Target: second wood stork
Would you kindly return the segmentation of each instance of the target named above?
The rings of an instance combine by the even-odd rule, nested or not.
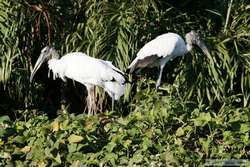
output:
[[[95,104],[93,91],[95,86],[100,86],[111,96],[112,100],[112,111],[114,106],[114,100],[118,100],[124,93],[125,89],[125,82],[124,73],[114,66],[110,61],[106,61],[87,56],[86,54],[79,52],[75,52],[69,53],[59,59],[59,55],[56,50],[52,47],[47,46],[41,50],[41,53],[31,73],[30,82],[31,82],[35,74],[40,67],[44,62],[48,61],[48,65],[49,71],[52,70],[54,79],[58,77],[64,81],[68,78],[78,82],[86,86],[88,93],[87,99],[88,111],[88,115],[94,110]]]
[[[166,33],[159,36],[147,43],[141,48],[137,54],[137,56],[128,67],[128,69],[129,73],[133,73],[136,69],[144,68],[145,67],[160,66],[160,71],[158,79],[156,84],[156,88],[158,89],[161,83],[162,73],[165,66],[167,62],[173,59],[178,56],[183,56],[193,48],[193,45],[196,45],[200,47],[206,56],[211,57],[209,52],[206,46],[197,32],[193,31],[190,32],[185,35],[186,43],[185,42],[182,37],[175,33]]]

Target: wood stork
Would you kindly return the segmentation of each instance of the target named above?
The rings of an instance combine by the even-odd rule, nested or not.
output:
[[[31,83],[35,74],[39,68],[44,62],[48,61],[48,65],[49,71],[48,78],[51,70],[52,70],[53,74],[53,79],[57,78],[61,78],[65,82],[67,78],[71,79],[80,83],[86,86],[88,93],[87,99],[88,111],[89,115],[95,108],[95,103],[93,91],[95,86],[100,86],[111,96],[112,100],[112,111],[114,106],[114,100],[118,100],[124,93],[125,89],[125,82],[124,73],[114,66],[110,61],[106,61],[87,56],[86,54],[79,52],[75,52],[69,53],[65,55],[59,59],[59,55],[56,50],[52,47],[47,46],[41,50],[41,53],[31,73],[30,80]]]
[[[206,56],[211,57],[209,52],[206,46],[198,33],[192,30],[191,32],[187,33],[185,37],[186,41],[186,44],[184,41],[182,37],[175,33],[171,33],[171,32],[163,34],[157,37],[151,41],[147,43],[141,48],[137,54],[137,56],[128,67],[127,70],[129,73],[133,73],[136,69],[147,67],[160,66],[160,70],[158,79],[156,85],[156,89],[158,89],[161,83],[162,73],[165,66],[168,61],[172,60],[176,57],[185,55],[188,52],[193,48],[193,45],[196,45],[200,47]]]

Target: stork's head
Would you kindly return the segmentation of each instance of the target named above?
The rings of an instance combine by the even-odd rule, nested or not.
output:
[[[31,73],[30,79],[30,83],[31,82],[34,76],[37,71],[41,66],[44,62],[46,62],[51,59],[53,58],[58,59],[59,57],[58,53],[56,51],[53,47],[47,46],[42,49],[39,57],[35,64],[35,65]]]
[[[191,31],[188,33],[187,33],[185,37],[186,39],[187,44],[191,46],[194,45],[196,45],[201,48],[201,49],[204,53],[206,56],[211,57],[209,52],[205,44],[201,38],[200,34],[196,32],[193,30]]]

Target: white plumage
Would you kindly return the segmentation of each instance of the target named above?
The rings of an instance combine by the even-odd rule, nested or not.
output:
[[[160,66],[160,71],[158,79],[156,84],[156,88],[159,88],[161,81],[162,73],[165,66],[167,62],[173,59],[178,56],[182,56],[184,55],[192,49],[193,45],[194,44],[198,45],[204,52],[205,54],[209,54],[209,53],[205,45],[200,38],[198,33],[191,31],[190,33],[186,34],[186,44],[182,37],[175,33],[169,33],[163,34],[159,36],[147,43],[141,48],[137,54],[137,56],[128,67],[129,72],[132,73],[137,69],[140,68],[156,66]]]
[[[48,59],[48,64],[49,70],[53,71],[53,78],[60,77],[64,82],[68,78],[76,81],[80,83],[85,85],[88,91],[88,102],[90,103],[88,107],[89,113],[92,112],[93,106],[93,100],[90,94],[94,86],[98,86],[103,88],[112,98],[112,106],[113,104],[113,99],[117,100],[124,94],[125,88],[125,79],[123,75],[123,72],[114,66],[113,66],[111,62],[102,60],[87,56],[85,53],[77,52],[69,53],[59,59],[58,60],[58,55],[54,49],[49,47],[45,47],[41,52],[41,54],[37,61],[37,62],[31,75],[31,80],[37,70],[44,61]]]
[[[167,57],[167,55],[171,55],[172,57],[177,56],[184,55],[182,54],[187,52],[187,51],[184,40],[177,34],[173,33],[168,33],[159,36],[154,39],[146,44],[137,54],[138,58],[143,58],[149,55],[156,55],[160,56]]]
[[[65,81],[65,77],[72,79],[85,85],[94,85],[99,86],[105,89],[112,98],[113,96],[117,100],[124,94],[125,80],[123,76],[122,77],[123,72],[122,72],[112,65],[112,63],[107,61],[97,59],[90,57],[83,53],[79,52],[73,52],[75,53],[70,53],[64,56],[60,59],[52,59],[48,61],[48,65],[50,70],[52,70],[54,77],[59,77]]]

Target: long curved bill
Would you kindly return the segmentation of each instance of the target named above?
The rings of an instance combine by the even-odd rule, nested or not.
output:
[[[210,53],[208,49],[203,41],[199,41],[197,44],[201,49],[206,56],[211,60],[212,60],[211,54]]]
[[[41,54],[36,62],[34,67],[31,73],[30,80],[31,83],[32,81],[34,76],[37,71],[45,61],[46,59],[46,57],[42,54]]]

